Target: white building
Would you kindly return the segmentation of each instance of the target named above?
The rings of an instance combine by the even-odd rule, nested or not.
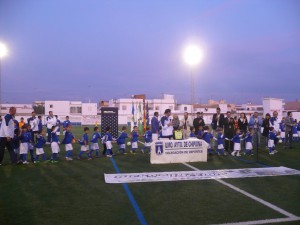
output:
[[[26,116],[30,116],[33,110],[33,108],[32,104],[1,104],[1,115],[4,115],[8,113],[9,112],[9,108],[11,107],[15,107],[17,109],[18,115]]]
[[[68,116],[70,117],[70,121],[74,123],[80,123],[84,125],[93,124],[97,123],[100,124],[100,117],[97,113],[97,103],[83,103],[80,101],[45,101],[45,114],[48,115],[49,111],[53,111],[53,114],[58,116],[59,119],[63,121],[67,115]]]
[[[264,98],[263,101],[263,107],[264,117],[268,112],[272,117],[273,112],[276,111],[278,112],[278,118],[281,120],[283,116],[284,106],[283,99],[273,98]]]

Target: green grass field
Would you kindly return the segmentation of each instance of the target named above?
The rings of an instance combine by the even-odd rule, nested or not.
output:
[[[183,164],[151,165],[149,154],[123,155],[117,155],[112,159],[103,157],[89,161],[85,159],[69,161],[64,160],[65,153],[64,146],[61,145],[60,162],[56,164],[46,163],[13,166],[9,165],[9,156],[7,150],[5,154],[4,165],[0,167],[0,225],[7,225],[14,224],[61,225],[70,224],[74,225],[99,224],[112,225],[123,224],[151,224],[182,225],[217,224],[285,218],[282,214],[214,180],[168,182],[119,184],[105,184],[104,179],[104,173],[116,173],[113,163],[113,159],[121,172],[151,172],[174,171],[191,171],[192,169]],[[223,179],[228,183],[279,207],[299,217],[300,213],[300,176],[281,176],[279,177],[270,177],[235,179]],[[256,156],[239,158],[230,156],[224,157],[213,156],[208,158],[208,163],[188,163],[192,166],[202,170],[211,169],[240,168],[247,168],[260,167],[264,164],[271,166],[283,166],[300,170],[300,144],[296,144],[294,149],[283,150],[280,146],[276,155],[270,156],[265,149],[261,148],[259,155],[259,163],[255,163]],[[128,187],[144,218],[144,223],[139,218],[125,190],[124,186]],[[83,127],[73,127],[73,134],[79,138],[82,133]],[[73,157],[78,155],[80,146],[75,143]],[[300,221],[278,223],[280,224],[300,224]],[[51,152],[50,148],[46,147],[47,158],[50,158]],[[114,152],[118,149],[115,145]]]

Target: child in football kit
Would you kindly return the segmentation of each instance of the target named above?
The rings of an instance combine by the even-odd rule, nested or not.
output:
[[[99,158],[99,147],[98,140],[101,139],[101,135],[99,133],[99,129],[98,127],[94,127],[94,132],[92,138],[90,142],[92,142],[92,144],[90,146],[89,158],[92,158],[92,155],[93,151],[96,151],[96,158]]]
[[[136,151],[138,147],[138,136],[139,138],[138,132],[138,128],[139,127],[135,126],[134,125],[133,130],[131,134],[132,150],[129,152],[132,154],[136,154]]]
[[[65,159],[68,161],[72,161],[73,160],[71,156],[73,148],[72,144],[75,142],[75,139],[71,131],[72,127],[71,123],[70,125],[69,123],[65,128],[64,133],[64,138],[62,142],[62,144],[64,144],[65,145],[66,155]]]
[[[293,137],[293,141],[296,142],[298,141],[298,133],[297,129],[298,125],[296,121],[295,120],[295,124],[292,128]]]
[[[224,148],[224,141],[225,137],[223,133],[223,129],[220,127],[218,127],[217,130],[216,130],[218,134],[217,133],[217,138],[215,137],[212,138],[217,141],[217,146],[218,144],[217,148],[216,153],[218,155],[226,155]]]
[[[55,163],[59,162],[57,160],[57,156],[60,151],[59,144],[58,145],[59,139],[59,138],[57,134],[58,127],[56,126],[52,126],[51,133],[51,143],[52,157],[50,161],[50,162]]]
[[[244,139],[245,141],[245,146],[244,155],[253,155],[252,148],[253,150],[253,143],[252,145],[253,140],[254,130],[253,128],[250,128],[248,133],[246,135]]]
[[[230,140],[234,143],[234,149],[232,153],[231,154],[232,156],[236,156],[235,155],[239,157],[242,155],[240,154],[241,148],[241,141],[243,140],[242,137],[240,130],[241,129],[237,129],[236,132],[235,136]],[[226,140],[228,140],[227,138]]]
[[[144,135],[144,138],[145,142],[144,146],[141,151],[142,151],[143,154],[147,148],[148,149],[150,154],[151,150],[150,147],[151,149],[152,136],[152,132],[150,131],[150,127],[148,127],[147,126],[146,131]]]
[[[27,131],[27,125],[23,125],[22,128],[22,130],[20,138],[21,141],[20,146],[20,162],[22,162],[24,164],[30,164],[28,163],[26,158],[28,153],[28,145],[31,137]]]
[[[108,125],[105,130],[106,131],[105,135],[106,143],[106,149],[107,147],[106,153],[106,157],[111,157],[113,156],[112,147],[112,141],[114,141],[115,140],[110,133],[110,128]]]
[[[38,163],[39,161],[39,156],[41,155],[43,160],[45,161],[47,160],[45,154],[45,153],[43,148],[46,142],[45,138],[42,136],[45,135],[45,131],[43,130],[39,130],[36,138],[37,142],[35,145],[36,149],[36,157],[34,163]]]
[[[34,133],[32,132],[31,125],[28,124],[27,127],[27,132],[30,137],[30,140],[28,144],[29,152],[30,152],[31,162],[34,162],[35,161],[34,154]]]
[[[19,152],[20,146],[20,129],[15,129],[14,133],[14,137],[12,141],[15,155],[15,156],[17,160]]]
[[[195,128],[191,126],[190,129],[191,132],[190,133],[189,138],[196,138],[195,129]]]
[[[202,139],[203,137],[203,132],[204,134],[203,130],[203,126],[199,126],[199,128],[196,134],[198,139]]]
[[[276,133],[274,129],[274,127],[270,127],[269,130],[269,137],[268,142],[269,154],[271,155],[275,155],[273,154],[277,153],[277,150],[275,150],[275,145]]]
[[[84,130],[84,134],[83,134],[81,139],[78,141],[81,146],[81,150],[77,158],[77,159],[81,159],[82,154],[85,153],[88,155],[89,146],[88,143],[89,142],[88,139],[89,128],[87,127],[85,127]],[[90,158],[89,158],[88,156],[88,159],[88,160],[92,159]]]
[[[124,125],[122,128],[122,131],[120,135],[117,139],[117,143],[119,146],[119,152],[120,150],[122,154],[128,154],[125,152],[126,148],[125,141],[126,143],[126,138],[128,138],[128,136],[126,132],[127,129]]]
[[[213,136],[210,132],[209,134],[209,128],[210,127],[206,126],[205,125],[203,135],[202,137],[204,141],[208,144],[207,151],[208,154],[211,155],[213,154],[213,151],[211,146],[210,143],[212,138],[213,140]]]
[[[282,143],[286,142],[285,141],[285,128],[284,117],[281,122],[279,124],[280,131],[280,135]]]

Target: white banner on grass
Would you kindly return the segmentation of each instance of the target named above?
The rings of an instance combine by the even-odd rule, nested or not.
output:
[[[151,147],[151,151],[150,160],[151,164],[177,163],[190,162],[200,162],[198,161],[207,162],[207,143],[202,140],[190,138],[185,140],[159,140],[152,142]]]
[[[197,180],[217,179],[232,178],[236,178],[259,177],[271,176],[294,175],[299,175],[300,171],[292,169],[285,167],[270,167],[266,168],[252,168],[236,169],[214,170],[190,171],[166,172],[161,172],[139,173],[132,173],[110,174],[105,174],[105,183],[126,183],[149,182],[172,181]]]

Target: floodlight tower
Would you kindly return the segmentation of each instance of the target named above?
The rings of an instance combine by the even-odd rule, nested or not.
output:
[[[185,48],[183,56],[185,63],[190,67],[191,79],[191,98],[192,110],[195,103],[195,98],[196,100],[195,93],[195,76],[194,71],[193,69],[202,61],[203,57],[203,53],[201,49],[198,46],[194,45],[190,45]]]
[[[6,45],[0,42],[0,114],[1,116],[2,102],[2,94],[1,79],[2,75],[1,74],[1,62],[2,58],[3,58],[7,55],[8,51]]]

